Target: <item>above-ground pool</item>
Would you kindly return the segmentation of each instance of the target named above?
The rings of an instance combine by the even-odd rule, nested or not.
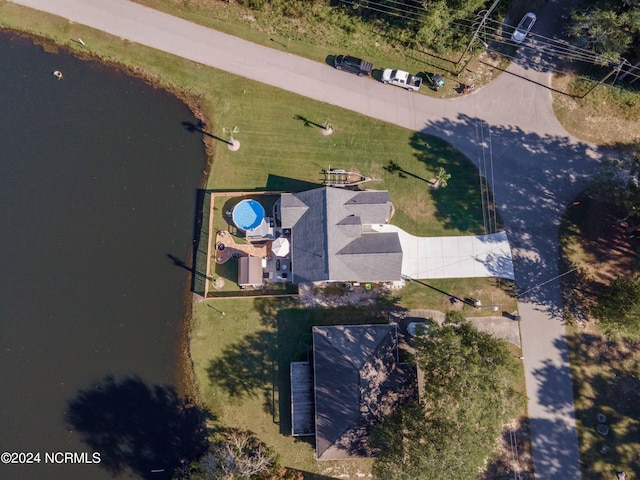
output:
[[[265,211],[263,206],[255,200],[250,199],[246,199],[237,204],[232,211],[232,218],[235,225],[240,229],[247,231],[252,231],[261,225],[265,217]]]

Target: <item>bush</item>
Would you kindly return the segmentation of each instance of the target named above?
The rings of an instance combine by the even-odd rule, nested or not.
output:
[[[640,279],[631,280],[617,279],[608,286],[602,289],[598,297],[598,303],[592,310],[593,313],[600,322],[607,333],[624,333],[636,337],[640,336]]]

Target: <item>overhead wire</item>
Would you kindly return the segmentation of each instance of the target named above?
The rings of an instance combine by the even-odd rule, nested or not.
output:
[[[569,60],[584,62],[599,66],[606,65],[612,66],[611,60],[601,54],[579,47],[570,44],[566,42],[530,32],[527,37],[534,39],[536,43],[527,42],[520,44],[521,48],[552,56],[561,56]],[[394,5],[386,4],[374,6],[371,0],[339,0],[341,3],[378,12],[412,21],[420,20],[422,12],[426,13],[428,10],[422,6],[407,4],[397,0],[387,0]],[[512,33],[517,27],[487,17],[482,30],[490,35],[492,42],[513,46],[515,42],[500,37],[500,30]],[[449,24],[461,33],[469,33],[480,21],[481,16],[477,15],[474,19],[468,18],[461,18],[451,22]],[[619,75],[631,76],[636,79],[640,78],[634,71],[640,71],[640,67],[629,64],[629,69],[620,68]],[[516,57],[488,48],[493,51],[512,60]],[[562,73],[555,69],[550,68],[553,72]],[[624,59],[623,66],[628,62]]]
[[[520,47],[526,49],[536,52],[553,56],[562,56],[570,60],[580,61],[598,66],[608,65],[614,66],[609,59],[601,55],[592,52],[589,56],[581,54],[580,51],[587,51],[555,40],[561,47],[549,47],[545,43],[536,40],[535,43],[527,42],[520,44]],[[640,70],[640,67],[633,66],[623,59],[620,75],[628,75],[635,78],[640,78],[637,74],[633,73],[633,70]],[[500,38],[499,29],[488,27],[492,32],[492,42],[513,46],[514,42]],[[516,58],[503,52],[497,52],[506,57],[512,59]],[[629,65],[630,69],[624,69],[625,64]],[[502,25],[513,28],[512,26],[503,23]],[[496,51],[490,48],[489,48],[490,51]],[[576,49],[578,53],[574,53]],[[539,36],[544,38],[548,37]]]
[[[413,13],[405,10],[390,6],[387,7],[394,11],[383,10],[370,5],[370,0],[361,0],[357,1],[343,0],[338,0],[342,3],[348,4],[359,8],[363,8],[394,16],[402,18],[413,21],[419,20],[418,16],[409,17],[403,14],[408,13],[410,14]],[[401,12],[403,13],[396,13]]]
[[[550,39],[552,43],[541,41],[537,44],[545,48],[546,53],[561,55],[587,62],[597,64],[601,64],[603,59],[606,59],[602,55],[587,51],[563,42],[562,43],[556,40]],[[516,43],[510,40],[505,40],[500,37],[500,28],[485,26],[483,30],[489,31],[492,36],[492,40],[509,45],[513,45]],[[515,30],[515,27],[507,24],[497,22],[503,27],[507,27],[507,32],[511,29]],[[520,44],[526,48],[531,48],[536,49],[536,47],[524,43]],[[535,35],[530,33],[528,36],[535,37]],[[582,52],[589,52],[587,54]],[[540,36],[542,38],[548,38]]]

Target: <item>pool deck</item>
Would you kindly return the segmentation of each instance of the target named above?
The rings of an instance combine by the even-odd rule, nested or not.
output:
[[[221,231],[216,234],[216,238],[214,250],[216,263],[222,264],[235,257],[244,256],[256,256],[254,257],[264,258],[268,256],[268,244],[258,246],[254,244],[237,244],[230,233],[227,231]],[[224,245],[224,250],[219,250],[218,245]]]

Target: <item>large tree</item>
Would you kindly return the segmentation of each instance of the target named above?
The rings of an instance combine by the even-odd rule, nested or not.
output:
[[[278,466],[278,458],[274,451],[255,436],[252,432],[234,429],[230,429],[224,432],[223,438],[212,444],[207,452],[189,466],[176,474],[173,478],[183,480],[238,480],[253,479],[257,480],[270,479],[277,479],[298,480],[296,474]]]
[[[615,333],[619,332],[636,337],[640,337],[640,279],[631,280],[621,279],[616,279],[608,286],[604,287],[598,296],[598,303],[592,310],[594,314],[600,321],[605,331],[611,333]]]
[[[374,472],[377,478],[388,480],[430,480],[436,478],[475,478],[483,466],[505,423],[516,415],[523,404],[524,396],[516,390],[521,374],[519,363],[510,351],[506,342],[479,331],[459,313],[449,313],[443,325],[432,325],[426,334],[416,337],[416,362],[424,373],[424,392],[419,404],[406,407],[374,430],[373,442],[381,451],[374,464]]]
[[[598,194],[609,199],[622,210],[634,227],[640,220],[640,142],[620,151],[620,157],[608,161],[603,164],[598,175],[593,180],[591,188]]]
[[[636,2],[625,2],[618,0],[601,0],[588,2],[586,8],[576,11],[572,16],[567,29],[568,35],[572,37],[578,46],[589,49],[601,55],[601,64],[610,61],[616,62],[623,56],[634,58],[633,46],[640,38],[640,6],[636,6]]]

